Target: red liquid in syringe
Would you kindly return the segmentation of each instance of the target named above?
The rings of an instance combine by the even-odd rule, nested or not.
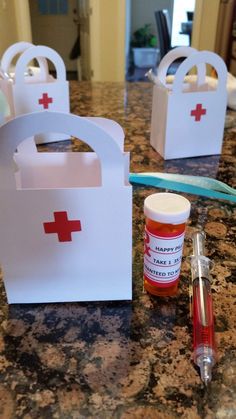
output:
[[[201,345],[207,346],[215,350],[214,329],[213,307],[212,300],[212,296],[210,290],[210,286],[204,287],[205,292],[201,296],[199,281],[194,284],[193,295],[193,317],[194,347],[195,350]],[[202,308],[204,300],[204,311]],[[207,280],[203,279],[207,282]]]

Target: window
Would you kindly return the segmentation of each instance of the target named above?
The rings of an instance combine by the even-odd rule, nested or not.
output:
[[[190,45],[189,41],[189,37],[185,34],[181,34],[181,24],[187,21],[188,16],[188,12],[194,12],[195,4],[195,0],[174,0],[173,18],[172,29],[172,33],[171,42],[172,46],[179,46],[177,45],[186,46]]]
[[[63,15],[68,13],[68,0],[38,0],[38,5],[39,13],[43,15],[49,15],[53,14],[54,15]]]

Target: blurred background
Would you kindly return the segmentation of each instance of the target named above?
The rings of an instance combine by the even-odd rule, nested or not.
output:
[[[176,46],[185,45],[191,45],[201,50],[205,49],[217,52],[225,61],[230,72],[236,76],[236,0],[230,0],[20,0],[0,0],[0,25],[1,29],[0,48],[1,56],[6,48],[17,41],[28,41],[53,47],[62,57],[66,66],[68,79],[103,81],[145,81],[145,73],[150,68],[156,70],[164,51]],[[51,71],[55,70],[51,62]]]

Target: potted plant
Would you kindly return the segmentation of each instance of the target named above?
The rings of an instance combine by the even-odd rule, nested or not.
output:
[[[159,50],[156,48],[157,40],[156,36],[152,33],[151,28],[151,24],[146,24],[134,32],[131,42],[132,51],[133,51],[134,62],[135,66],[143,68],[148,67],[152,67],[156,66],[157,62],[158,54]]]

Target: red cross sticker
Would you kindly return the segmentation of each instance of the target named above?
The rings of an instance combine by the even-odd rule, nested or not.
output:
[[[44,109],[48,109],[49,107],[49,103],[52,103],[53,102],[53,98],[47,96],[49,95],[47,93],[43,93],[42,96],[42,98],[38,100],[38,102],[41,106],[42,104]]]
[[[150,248],[145,242],[144,247],[144,255],[147,254],[147,256],[151,257],[150,250]]]
[[[66,211],[61,211],[57,212],[54,212],[54,220],[56,221],[51,222],[47,222],[43,223],[45,233],[48,234],[57,233],[59,242],[63,242],[72,241],[72,238],[71,233],[74,232],[78,232],[82,230],[81,227],[81,222],[78,220],[68,220],[67,213]]]
[[[146,232],[148,231],[145,231],[144,246],[144,255],[147,254],[147,256],[151,257],[150,251],[150,247],[148,245],[150,241],[150,237],[148,233]]]
[[[202,108],[202,104],[197,104],[195,109],[191,111],[191,116],[194,116],[195,117],[195,121],[200,121],[202,116],[206,114],[206,109],[204,108]]]

